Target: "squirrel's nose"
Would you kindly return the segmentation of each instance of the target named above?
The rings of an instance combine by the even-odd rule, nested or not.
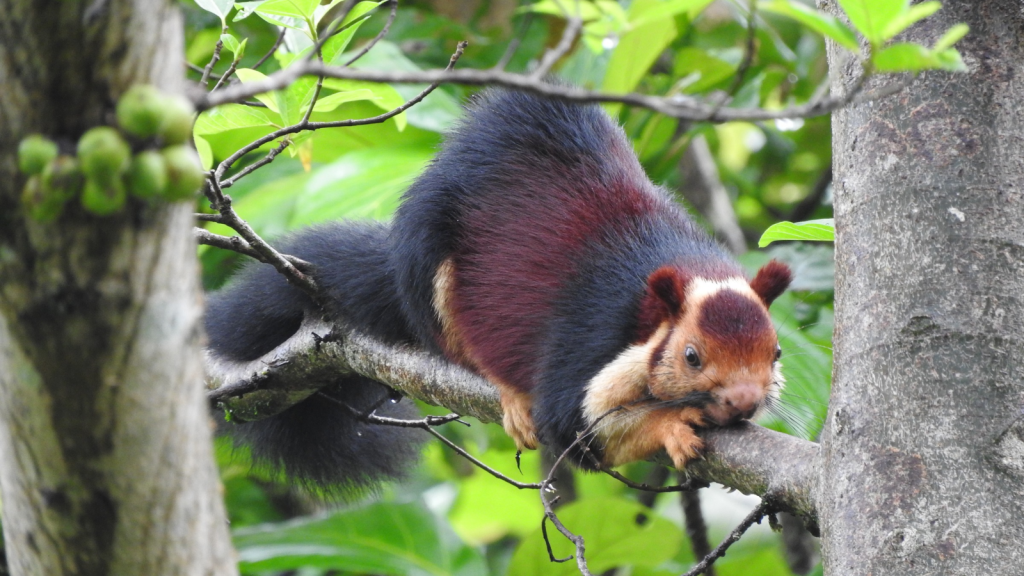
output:
[[[763,398],[764,392],[762,387],[752,383],[743,382],[724,387],[716,394],[718,402],[708,407],[707,412],[717,424],[722,425],[730,424],[742,419],[751,418],[755,413]]]

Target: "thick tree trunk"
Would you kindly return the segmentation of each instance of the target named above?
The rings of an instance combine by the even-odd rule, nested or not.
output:
[[[824,462],[819,507],[826,575],[1019,575],[1024,567],[1024,179],[1024,18],[1018,0],[947,0],[937,16],[911,29],[907,39],[930,45],[952,23],[968,22],[972,33],[958,45],[970,72],[963,74],[925,73],[907,90],[884,101],[854,106],[833,115],[837,276],[834,385],[822,445]],[[833,48],[830,52],[835,91],[849,85],[858,70]],[[895,80],[882,78],[874,86]]]
[[[181,17],[167,0],[0,0],[0,412],[0,485],[8,560],[14,574],[230,574],[236,571],[210,443],[210,423],[203,403],[199,319],[201,311],[189,203],[143,205],[132,203],[119,215],[102,218],[88,215],[73,201],[55,224],[30,221],[17,204],[24,178],[16,170],[15,149],[22,136],[37,131],[58,140],[69,152],[84,129],[111,121],[114,100],[132,83],[152,83],[167,91],[181,90],[183,77]]]

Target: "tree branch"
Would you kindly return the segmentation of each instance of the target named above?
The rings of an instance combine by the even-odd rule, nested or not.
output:
[[[500,422],[502,414],[496,389],[482,378],[439,357],[408,347],[391,346],[354,331],[349,332],[319,320],[309,320],[287,341],[263,357],[248,363],[226,363],[207,359],[207,387],[229,412],[243,420],[253,420],[277,414],[331,382],[340,374],[358,373],[388,385],[411,397],[487,422]],[[704,458],[689,465],[686,471],[691,477],[722,484],[748,494],[772,494],[780,509],[802,517],[813,531],[817,523],[815,493],[818,445],[747,423],[733,427],[706,431],[703,435],[708,450]],[[315,344],[313,334],[342,334]],[[223,387],[236,392],[225,395]]]
[[[871,70],[865,69],[860,80],[853,83],[845,93],[813,100],[805,104],[777,110],[758,108],[721,108],[696,98],[679,95],[667,97],[639,94],[610,94],[551,82],[525,74],[518,74],[495,69],[440,69],[421,71],[386,71],[325,66],[317,62],[298,62],[289,67],[272,74],[262,81],[229,86],[214,93],[195,92],[191,94],[197,109],[201,111],[223,104],[245,101],[255,95],[284,88],[300,77],[308,75],[383,83],[408,83],[480,85],[492,85],[521,90],[573,102],[615,102],[648,109],[673,117],[699,121],[722,122],[739,120],[752,121],[816,116],[829,113],[851,103],[882,99],[907,87],[901,82],[890,84],[870,93],[862,94],[862,87]]]

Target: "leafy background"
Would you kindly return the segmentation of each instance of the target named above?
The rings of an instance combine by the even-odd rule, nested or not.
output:
[[[759,2],[749,68],[744,64],[749,4],[722,0],[599,0],[588,1],[428,0],[402,3],[387,37],[354,65],[378,70],[412,70],[444,67],[459,40],[471,42],[458,66],[485,69],[499,62],[513,37],[520,41],[506,68],[523,72],[559,39],[566,24],[562,6],[577,8],[584,21],[582,37],[556,67],[557,75],[579,85],[614,92],[702,95],[736,94],[729,106],[779,108],[813,99],[827,78],[823,34],[852,52],[866,46],[869,63],[880,71],[962,67],[952,44],[967,31],[955,27],[933,48],[887,42],[901,30],[939,8],[934,1],[915,5],[889,0],[840,1],[863,42],[845,25],[795,0]],[[435,442],[428,444],[413,478],[353,502],[327,505],[250,466],[245,453],[221,438],[218,453],[241,568],[244,574],[521,575],[576,574],[575,562],[550,563],[540,533],[542,510],[537,492],[521,491],[487,476]],[[419,105],[381,124],[300,133],[274,162],[229,188],[237,212],[270,241],[298,227],[335,219],[389,219],[405,189],[427,165],[474,89],[443,85]],[[830,130],[828,117],[714,125],[679,121],[650,111],[606,105],[626,131],[651,179],[674,191],[685,189],[678,170],[683,153],[696,137],[706,139],[748,245],[787,238],[831,239]],[[815,440],[824,417],[830,382],[833,274],[831,245],[782,243],[739,256],[751,272],[774,256],[790,264],[797,274],[793,287],[771,307],[783,347],[786,411],[761,423],[785,432]],[[558,510],[566,526],[585,537],[593,573],[646,576],[680,573],[695,561],[684,530],[679,495],[661,494],[651,504],[609,477],[574,472],[575,496]],[[181,1],[187,17],[187,59],[198,69],[208,64],[219,38],[225,46],[215,73],[235,67],[239,81],[251,82],[287,65],[310,47],[340,1],[276,0],[234,3],[223,0]],[[201,114],[195,126],[195,144],[206,166],[213,166],[255,139],[302,119],[316,80],[307,78],[280,92],[257,97],[264,108],[230,104]],[[328,80],[312,114],[313,121],[367,118],[394,108],[423,87]],[[494,467],[520,480],[538,481],[544,464],[536,451],[523,455],[522,472],[516,470],[513,445],[498,426],[475,423],[469,429],[450,425],[442,431]],[[762,525],[749,533],[715,566],[719,575],[791,575],[778,535]],[[357,4],[339,33],[324,44],[324,61],[339,64],[383,27],[390,6],[366,0]],[[757,499],[712,488],[701,492],[712,543],[719,541],[754,505]],[[204,283],[211,291],[223,284],[242,261],[233,253],[201,246]],[[657,472],[647,462],[627,466],[623,473],[639,481]],[[274,44],[282,27],[286,30],[282,47],[257,71],[252,67]],[[264,156],[276,141],[244,157],[227,175]],[[555,555],[568,556],[570,545],[556,534],[552,537]]]

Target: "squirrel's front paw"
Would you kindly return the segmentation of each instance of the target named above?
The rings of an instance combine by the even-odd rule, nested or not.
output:
[[[699,457],[703,450],[704,446],[703,442],[695,433],[691,427],[685,424],[680,424],[671,435],[665,438],[665,449],[672,461],[675,468],[682,470],[688,462]]]

